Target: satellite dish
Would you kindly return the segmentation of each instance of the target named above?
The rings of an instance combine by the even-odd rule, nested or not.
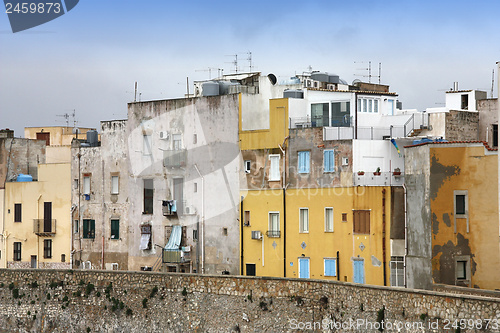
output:
[[[358,79],[354,79],[356,80],[353,80],[352,84],[353,86],[357,85],[357,84],[362,82],[362,81]]]
[[[81,133],[79,129],[80,128],[75,128],[77,127],[73,128],[72,132],[73,134],[77,134]]]

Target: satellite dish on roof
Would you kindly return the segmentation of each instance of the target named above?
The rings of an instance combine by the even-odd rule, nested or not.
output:
[[[353,86],[358,85],[356,84],[363,82],[359,79],[354,79],[352,83]]]
[[[79,134],[80,132],[79,128],[76,128],[76,127],[72,129],[72,133],[75,134]]]

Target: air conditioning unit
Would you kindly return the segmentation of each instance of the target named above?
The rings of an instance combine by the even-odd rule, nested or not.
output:
[[[261,231],[251,231],[251,238],[254,239],[260,240],[262,239],[262,235]]]
[[[306,79],[304,82],[304,87],[311,87],[312,85],[312,80],[310,79]]]
[[[335,85],[333,84],[327,84],[327,89],[330,90],[335,90]]]
[[[188,206],[187,204],[184,208],[184,213],[185,215],[189,215],[196,214],[196,211],[194,207],[192,206]]]
[[[169,133],[166,131],[160,131],[159,134],[160,139],[163,140],[168,140],[169,138]]]
[[[342,166],[347,166],[349,165],[349,161],[348,157],[343,157],[342,160]]]

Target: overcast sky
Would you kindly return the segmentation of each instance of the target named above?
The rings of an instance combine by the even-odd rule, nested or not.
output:
[[[274,73],[282,80],[309,68],[337,74],[349,83],[367,73],[368,60],[372,62],[372,75],[378,76],[378,62],[382,63],[381,81],[398,94],[404,108],[424,109],[444,105],[444,91],[452,87],[454,81],[459,81],[459,89],[479,89],[487,91],[490,98],[492,72],[500,58],[500,0],[481,1],[426,1],[335,1],[260,1],[201,1],[177,2],[161,0],[130,0],[110,1],[82,0],[73,10],[50,22],[23,32],[12,33],[7,15],[0,12],[0,128],[14,128],[16,136],[23,136],[24,126],[65,125],[64,117],[57,117],[75,109],[79,127],[99,127],[99,120],[126,119],[127,105],[134,97],[134,82],[137,81],[142,100],[182,97],[186,90],[186,76],[190,81],[210,78],[208,68],[223,68],[226,75],[234,70],[234,54],[238,55],[240,71],[248,71],[247,52],[251,51],[253,68],[265,74]],[[494,98],[498,94],[495,81]]]

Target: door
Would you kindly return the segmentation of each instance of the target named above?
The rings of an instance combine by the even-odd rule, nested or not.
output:
[[[44,202],[44,226],[43,231],[49,233],[53,231],[51,229],[52,225],[52,203],[50,202]]]
[[[32,255],[31,258],[31,268],[37,268],[37,257],[36,255]]]
[[[246,276],[256,276],[256,265],[254,264],[248,264],[247,262],[246,267]]]
[[[354,259],[353,262],[353,272],[354,270],[353,278],[353,282],[356,283],[364,284],[365,282],[364,262],[364,259]]]
[[[299,264],[299,278],[309,278],[310,276],[310,265],[309,258],[299,258],[298,262]]]
[[[40,133],[36,133],[36,139],[38,140],[42,140],[46,141],[46,145],[49,146],[50,144],[50,132],[38,132]]]
[[[176,200],[176,204],[177,214],[179,215],[184,213],[183,208],[184,210],[183,203],[183,178],[175,178],[173,179],[174,187],[174,200]]]

